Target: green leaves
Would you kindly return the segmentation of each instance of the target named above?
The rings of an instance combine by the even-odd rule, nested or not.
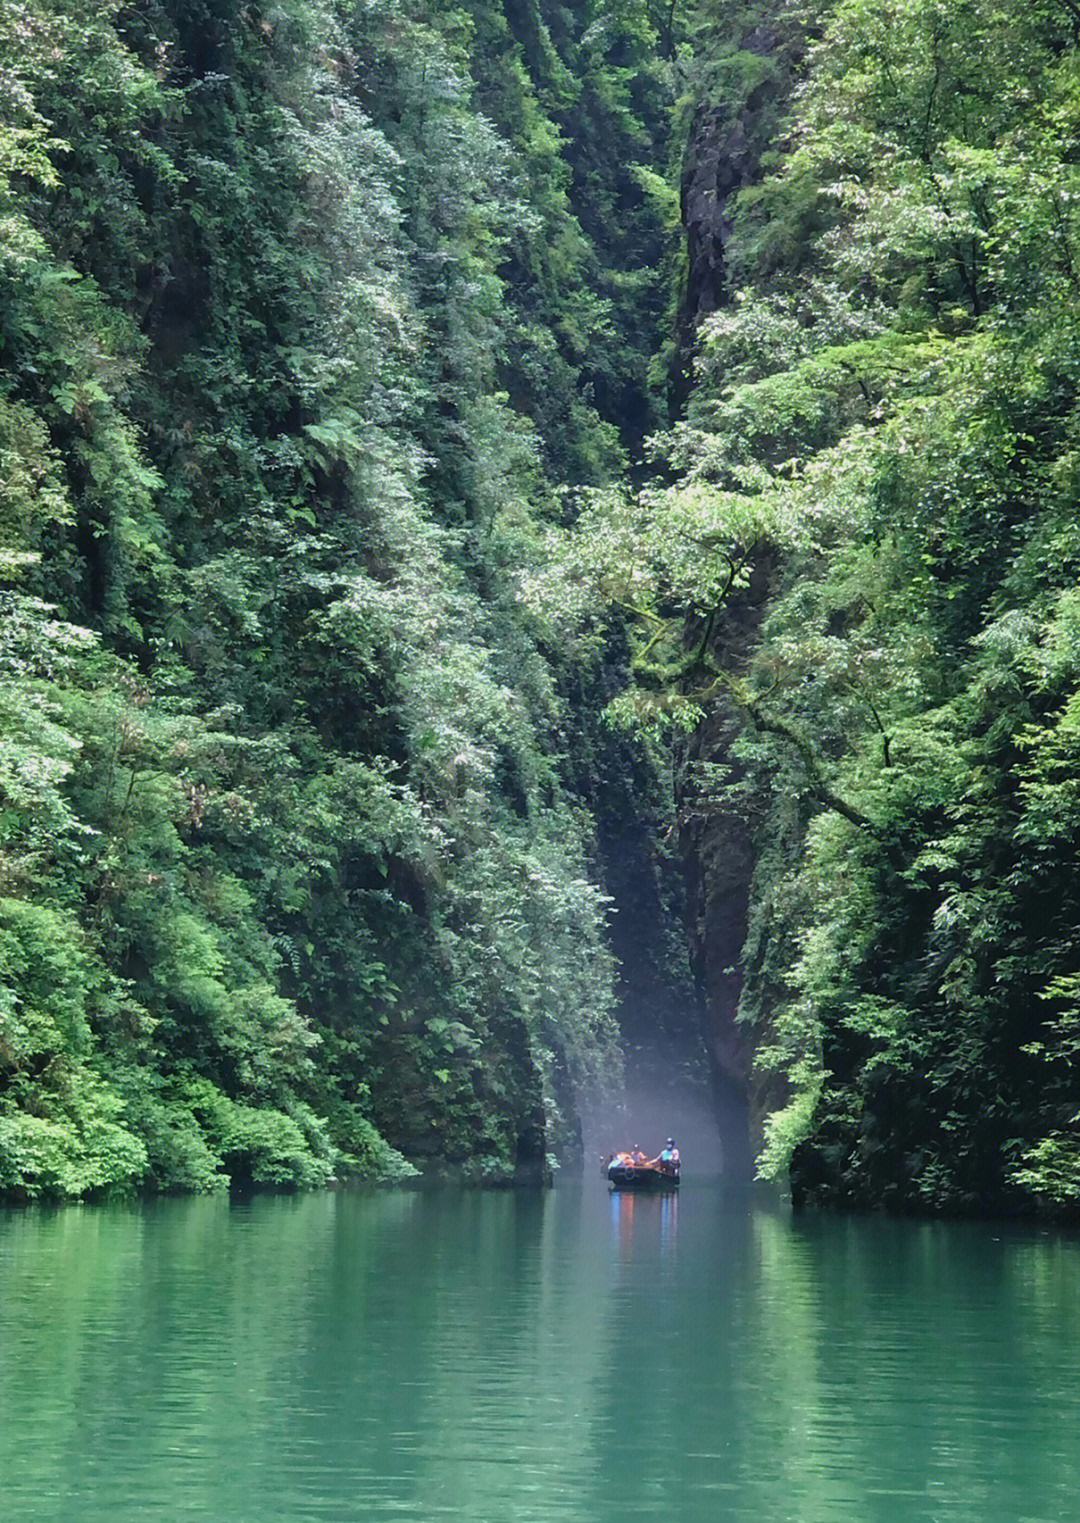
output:
[[[764,162],[762,181],[739,195],[724,252],[727,301],[701,325],[696,381],[685,419],[650,447],[673,481],[662,489],[586,502],[558,541],[556,569],[528,583],[527,596],[585,630],[616,606],[631,625],[633,687],[613,704],[614,717],[649,731],[697,726],[693,752],[745,773],[722,807],[743,809],[757,848],[740,1020],[753,1029],[766,1122],[762,1169],[821,1199],[957,1207],[1020,1202],[1075,1206],[1075,930],[1080,911],[1075,737],[1076,405],[1080,347],[1075,311],[1077,47],[1068,6],[844,0],[814,20],[801,82],[768,153],[757,139],[778,116],[770,100],[738,121]],[[700,72],[709,112],[723,114],[782,62],[790,37],[778,29],[769,61],[742,58],[734,31],[704,17]]]
[[[517,591],[542,563],[544,533],[557,514],[553,472],[602,481],[622,457],[613,425],[626,386],[643,416],[647,321],[630,338],[618,317],[657,297],[671,199],[658,180],[666,88],[654,73],[642,98],[628,58],[643,62],[654,30],[641,14],[583,18],[531,58],[497,6],[455,11],[410,4],[339,9],[316,0],[287,0],[266,17],[196,1],[124,8],[26,1],[0,18],[0,116],[0,574],[5,580],[0,660],[0,885],[17,929],[1,968],[0,1118],[13,1159],[0,1191],[37,1196],[128,1187],[215,1189],[231,1176],[277,1185],[318,1185],[334,1171],[407,1175],[383,1130],[416,1153],[478,1159],[481,1173],[512,1174],[519,1135],[540,1116],[546,1145],[572,1139],[578,1097],[617,1068],[605,899],[591,880],[593,843],[564,690],[572,674]],[[617,148],[593,161],[554,118],[587,96]],[[600,246],[582,229],[582,198],[623,208]]]

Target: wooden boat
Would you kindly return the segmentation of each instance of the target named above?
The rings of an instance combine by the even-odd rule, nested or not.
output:
[[[635,1163],[629,1154],[619,1153],[612,1156],[606,1166],[606,1176],[613,1189],[676,1189],[679,1185],[679,1169],[656,1162]]]

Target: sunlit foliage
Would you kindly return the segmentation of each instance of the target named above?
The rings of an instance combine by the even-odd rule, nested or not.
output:
[[[617,1069],[610,956],[590,818],[567,758],[578,742],[559,659],[517,593],[561,507],[553,481],[602,483],[622,469],[619,425],[646,426],[651,326],[624,314],[664,301],[654,265],[673,235],[640,182],[655,170],[667,85],[644,64],[655,33],[634,6],[516,7],[396,3],[23,0],[0,13],[0,572],[0,1191],[74,1196],[125,1186],[210,1190],[227,1181],[310,1186],[345,1172],[384,1177],[406,1169],[398,1148],[502,1179],[573,1147],[579,1099]],[[569,139],[575,112],[593,125]]]
[[[672,486],[587,506],[546,580],[569,617],[599,622],[614,603],[637,616],[636,680],[614,717],[650,726],[696,723],[722,705],[743,720],[730,797],[752,820],[758,853],[741,1019],[754,1027],[762,1085],[788,1091],[766,1121],[762,1171],[791,1177],[803,1197],[954,1209],[1080,1205],[1077,1045],[1078,806],[1074,715],[1080,671],[1076,626],[1080,219],[1078,11],[1069,3],[842,0],[805,17],[802,71],[786,113],[773,110],[773,147],[759,180],[740,195],[730,258],[731,299],[702,329],[697,386],[686,420],[653,444]]]

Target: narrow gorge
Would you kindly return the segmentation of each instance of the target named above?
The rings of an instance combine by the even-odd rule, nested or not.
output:
[[[1080,331],[1080,52],[1072,0],[723,0],[265,0],[17,0],[0,15],[0,1187],[14,1201],[452,1174],[479,1183],[539,1182],[580,1162],[589,1117],[688,1095],[717,1116],[729,1177],[790,1183],[796,1201],[919,1212],[1069,1214],[1080,1204],[1080,600]]]

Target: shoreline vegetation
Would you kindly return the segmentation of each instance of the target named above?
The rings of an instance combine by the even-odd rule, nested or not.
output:
[[[313,1186],[340,1172],[390,1178],[436,1156],[497,1182],[576,1149],[580,1100],[619,1082],[614,973],[591,792],[610,748],[589,703],[606,681],[599,647],[564,651],[518,590],[563,509],[561,483],[616,480],[626,458],[614,414],[647,415],[648,326],[634,332],[621,306],[656,304],[669,232],[634,175],[651,147],[641,114],[664,115],[648,30],[628,15],[589,41],[585,16],[516,36],[500,7],[286,0],[271,4],[21,0],[0,15],[0,519],[4,528],[0,637],[0,1192],[14,1198],[75,1197],[133,1187],[203,1191],[237,1178],[268,1186]],[[663,787],[643,764],[642,797]]]
[[[399,1178],[437,1165],[492,1184],[544,1178],[581,1155],[581,1115],[612,1100],[653,1026],[736,1104],[727,1142],[802,1204],[959,1215],[1076,1214],[1080,1200],[1080,23],[1072,0],[678,0],[522,0],[16,0],[0,13],[0,1198],[21,1201]]]

